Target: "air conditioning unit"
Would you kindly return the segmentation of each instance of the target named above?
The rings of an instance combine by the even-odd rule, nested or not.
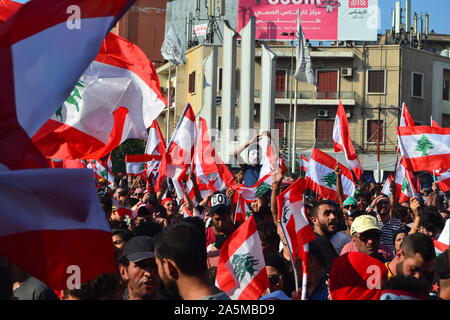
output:
[[[341,68],[341,75],[344,77],[351,77],[352,75],[352,68]]]
[[[328,110],[319,110],[318,113],[318,117],[323,118],[328,117],[329,115],[329,114]]]

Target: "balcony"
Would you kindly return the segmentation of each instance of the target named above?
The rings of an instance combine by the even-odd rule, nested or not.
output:
[[[344,105],[356,105],[355,97],[356,95],[354,91],[348,92],[343,91],[339,92],[327,92],[305,91],[297,91],[297,104],[306,105],[337,105],[340,99]],[[275,91],[275,104],[290,104],[292,99],[292,103],[295,103],[295,91]],[[255,102],[260,103],[261,94],[261,90],[255,90]]]

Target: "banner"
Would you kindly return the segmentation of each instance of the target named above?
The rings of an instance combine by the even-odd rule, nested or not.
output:
[[[343,41],[347,40],[360,41],[377,41],[377,36],[379,13],[378,0],[258,0],[239,0],[238,15],[238,32],[246,25],[252,15],[256,17],[256,39],[261,40],[292,41],[294,37],[281,35],[282,32],[291,33],[297,29],[296,23],[298,14],[301,16],[302,26],[306,39],[325,41]]]

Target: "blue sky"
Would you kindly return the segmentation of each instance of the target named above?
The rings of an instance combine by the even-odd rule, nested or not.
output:
[[[415,11],[419,14],[428,12],[430,15],[430,30],[434,29],[436,33],[445,33],[450,34],[450,25],[449,21],[450,7],[450,0],[430,0],[426,1],[422,0],[412,0],[412,16]],[[379,0],[379,4],[381,11],[381,31],[391,28],[392,20],[391,11],[395,6],[396,0]],[[406,7],[406,0],[401,0],[402,8]],[[420,27],[420,21],[419,23],[419,29]]]
[[[450,12],[450,0],[430,0],[426,1],[422,0],[412,0],[412,14],[415,12],[419,13],[424,13],[428,12],[430,15],[430,30],[434,29],[436,33],[445,33],[450,34],[450,24],[448,20]],[[379,0],[379,4],[381,11],[381,25],[380,32],[390,28],[391,28],[391,11],[395,6],[395,2],[398,0]],[[13,1],[24,3],[30,0],[15,0]],[[401,0],[402,6],[404,9],[405,7],[406,0]]]

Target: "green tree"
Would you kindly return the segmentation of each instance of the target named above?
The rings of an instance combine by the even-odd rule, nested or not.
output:
[[[247,273],[249,273],[252,278],[253,276],[257,270],[255,267],[259,264],[258,260],[249,254],[236,254],[234,255],[233,255],[231,263],[234,271],[239,281],[240,281],[244,278]]]
[[[421,152],[422,152],[422,156],[427,156],[428,154],[428,150],[430,150],[434,148],[433,144],[431,142],[426,135],[422,135],[418,142],[415,150]]]
[[[331,172],[325,176],[321,181],[325,183],[327,187],[332,188],[335,184],[336,186],[336,174],[333,172]]]

